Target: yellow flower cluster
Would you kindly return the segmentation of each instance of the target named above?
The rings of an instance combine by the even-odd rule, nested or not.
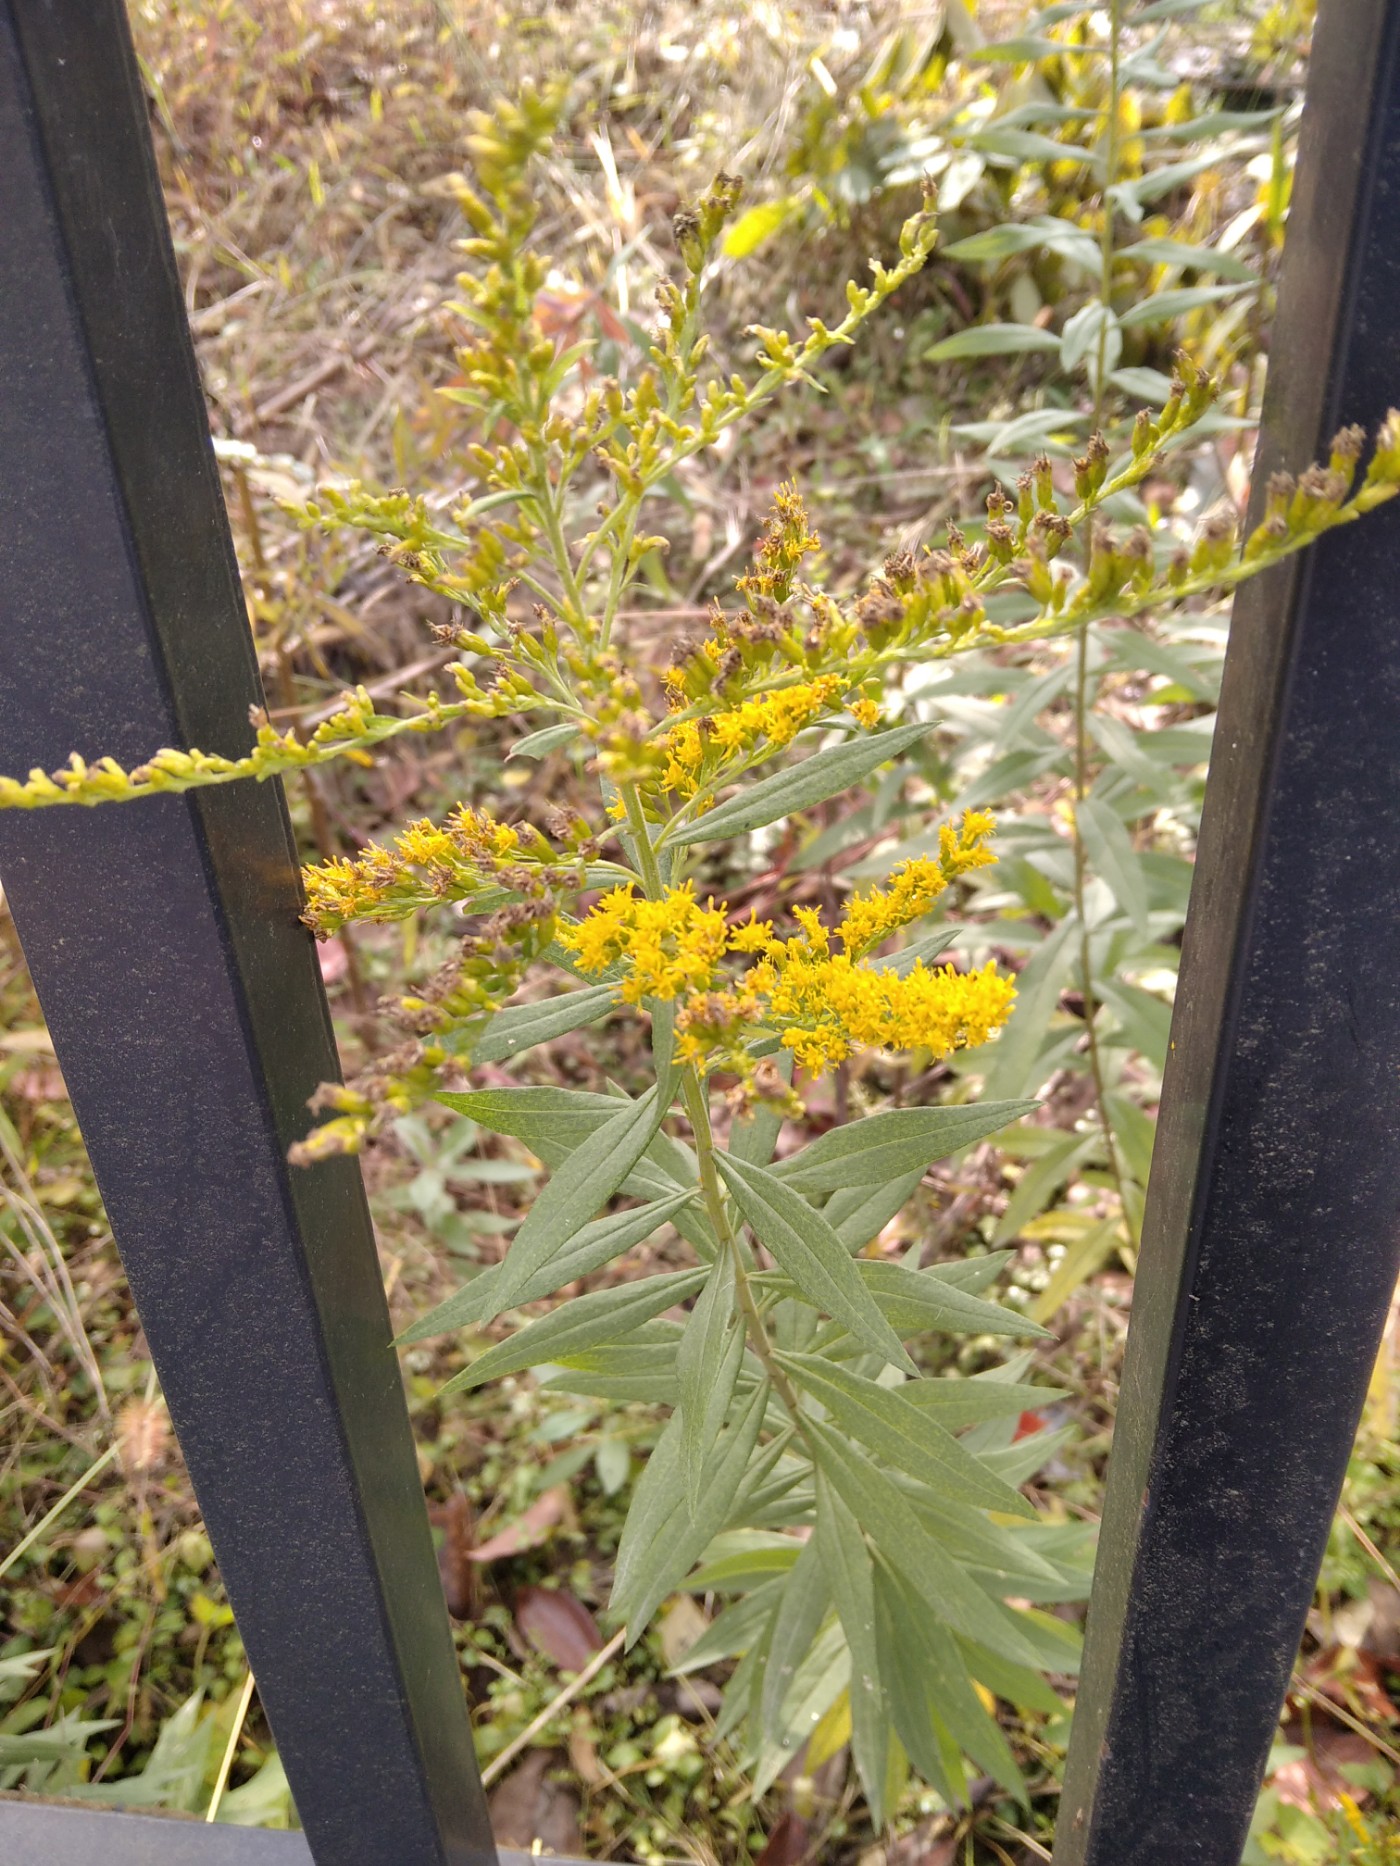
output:
[[[937,860],[925,857],[907,859],[892,872],[889,887],[851,896],[837,929],[846,953],[856,957],[871,950],[897,930],[925,916],[934,901],[958,875],[996,861],[986,842],[994,831],[994,819],[986,812],[966,811],[961,826],[943,825],[940,831],[940,852]]]
[[[424,819],[411,823],[388,849],[372,843],[357,857],[332,860],[306,868],[307,923],[324,939],[355,919],[394,920],[441,901],[467,898],[481,888],[484,877],[508,865],[548,856],[548,846],[533,828],[518,829],[462,805],[441,826]]]
[[[698,903],[690,883],[652,902],[623,887],[604,896],[580,925],[559,937],[585,972],[599,972],[620,961],[626,969],[621,994],[625,1001],[684,999],[676,1023],[685,1059],[747,1071],[745,1044],[758,1028],[776,1032],[803,1067],[815,1072],[838,1063],[858,1048],[923,1049],[939,1055],[985,1042],[1009,1017],[1016,988],[990,964],[971,974],[917,963],[905,973],[867,962],[864,955],[893,932],[922,917],[955,876],[994,860],[986,844],[994,825],[985,813],[968,812],[959,827],[941,831],[939,858],[920,858],[900,864],[888,887],[853,896],[833,930],[812,907],[793,910],[800,931],[788,939],[776,938],[770,921],[731,924],[726,903]],[[729,954],[753,958],[754,964],[736,981],[721,974],[721,963]],[[844,950],[832,953],[833,932]]]
[[[760,960],[745,981],[750,990],[767,1001],[766,1021],[782,1030],[782,1042],[801,1066],[814,1073],[842,1062],[856,1049],[923,1050],[939,1055],[984,1043],[1009,1017],[1016,987],[989,963],[979,971],[961,974],[948,965],[931,971],[920,962],[904,974],[859,962],[846,955],[814,951],[810,956]]]
[[[686,993],[704,990],[713,980],[718,963],[729,948],[729,929],[724,906],[699,905],[690,882],[654,902],[636,894],[630,886],[617,888],[604,895],[580,924],[559,934],[559,943],[576,955],[580,970],[597,973],[620,961],[628,968],[620,993],[625,1002],[636,1004],[645,996],[669,1002]]]
[[[836,710],[845,683],[839,676],[827,675],[808,682],[776,690],[698,721],[684,721],[671,728],[662,743],[667,759],[664,774],[665,785],[681,797],[695,794],[708,743],[717,746],[725,756],[747,752],[763,742],[775,749],[787,746],[797,734],[827,712]],[[850,710],[866,728],[878,724],[879,712],[873,702],[862,698]]]

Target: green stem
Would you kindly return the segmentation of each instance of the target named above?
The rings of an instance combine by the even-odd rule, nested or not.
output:
[[[1088,1058],[1096,1108],[1110,1170],[1125,1225],[1129,1222],[1125,1185],[1107,1102],[1107,1086],[1096,1025],[1098,1006],[1095,994],[1091,943],[1085,908],[1087,860],[1079,822],[1079,810],[1088,795],[1088,689],[1089,623],[1086,617],[1076,631],[1074,745],[1073,900],[1079,935],[1079,962]],[[1110,309],[1114,250],[1114,216],[1111,190],[1117,180],[1122,0],[1110,0],[1110,71],[1100,250],[1101,268],[1100,291],[1105,313]],[[1105,386],[1107,323],[1101,325],[1094,385],[1093,429],[1100,427]],[[1092,553],[1093,514],[1087,513],[1084,543],[1086,569]]]
[[[750,1343],[786,1409],[801,1431],[802,1417],[796,1392],[776,1361],[761,1312],[748,1279],[744,1256],[720,1182],[715,1162],[715,1147],[704,1085],[696,1066],[687,1062],[680,1071],[682,1097],[693,1136],[704,1204],[717,1239],[733,1260],[738,1298]],[[653,900],[665,893],[639,794],[633,784],[623,784],[620,789],[647,894]]]
[[[1088,710],[1088,623],[1080,627],[1076,644],[1076,672],[1074,717],[1075,751],[1073,850],[1073,900],[1079,935],[1079,966],[1091,1080],[1110,1171],[1126,1226],[1130,1221],[1124,1181],[1107,1101],[1107,1088],[1096,1024],[1098,1004],[1095,994],[1091,944],[1085,908],[1087,861],[1077,813],[1088,794],[1087,714]]]

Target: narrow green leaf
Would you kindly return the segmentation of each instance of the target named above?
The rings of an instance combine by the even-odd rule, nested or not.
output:
[[[1255,277],[1250,268],[1234,255],[1209,246],[1196,245],[1169,238],[1149,238],[1134,243],[1119,250],[1118,257],[1212,273],[1224,279],[1242,283],[1256,283]]]
[[[1055,334],[1032,325],[1003,323],[992,323],[968,328],[938,342],[924,353],[924,361],[939,362],[977,356],[1059,352],[1060,340]]]
[[[649,1145],[670,1102],[670,1083],[658,1083],[635,1103],[623,1102],[619,1109],[569,1155],[541,1191],[511,1244],[492,1295],[498,1313],[519,1300],[521,1290],[549,1263],[620,1188]]]
[[[1196,286],[1158,292],[1145,297],[1129,307],[1121,315],[1119,321],[1124,328],[1136,325],[1164,323],[1207,305],[1257,289],[1252,282],[1248,284],[1233,283],[1215,286]]]
[[[997,1250],[976,1258],[938,1262],[927,1266],[928,1273],[936,1276],[940,1282],[974,1295],[979,1294],[991,1285],[1015,1253],[1008,1250]]]
[[[689,1592],[749,1591],[756,1582],[777,1575],[789,1575],[807,1545],[791,1536],[764,1532],[742,1531],[719,1534],[712,1543],[703,1564],[690,1575],[686,1585]]]
[[[865,736],[817,753],[754,784],[666,839],[673,847],[725,839],[768,824],[838,794],[870,775],[878,766],[926,737],[930,728],[921,722]]]
[[[920,1647],[908,1647],[890,1609],[889,1596],[896,1581],[884,1563],[875,1564],[875,1591],[877,1639],[894,1727],[914,1767],[951,1809],[967,1805],[969,1796],[961,1752],[944,1725],[931,1701],[929,1682],[924,1671]]]
[[[705,1463],[725,1419],[743,1351],[743,1327],[736,1308],[736,1276],[732,1251],[725,1250],[714,1265],[682,1335],[677,1361],[678,1390],[689,1505],[692,1511],[697,1507]]]
[[[444,1395],[545,1362],[557,1361],[561,1356],[618,1338],[695,1292],[705,1280],[705,1269],[669,1273],[579,1296],[495,1346],[446,1383],[439,1393]]]
[[[977,1697],[958,1640],[926,1615],[899,1577],[878,1570],[875,1580],[881,1614],[888,1613],[895,1662],[909,1669],[917,1679],[910,1696],[923,1695],[925,1705],[934,1709],[955,1740],[975,1762],[1024,1804],[1028,1800],[1025,1785],[1004,1734]]]
[[[717,1164],[745,1219],[798,1289],[882,1358],[910,1373],[916,1371],[906,1352],[866,1288],[846,1248],[826,1219],[770,1172],[720,1152]]]
[[[1020,1709],[1032,1709],[1051,1716],[1063,1715],[1065,1703],[1039,1673],[1026,1667],[1015,1665],[971,1641],[958,1640],[969,1674],[996,1696]]]
[[[1141,863],[1123,823],[1111,806],[1098,797],[1091,795],[1075,804],[1076,818],[1092,868],[1107,884],[1119,906],[1131,921],[1140,938],[1146,942],[1151,936],[1147,883]]]
[[[521,1087],[460,1092],[441,1091],[434,1099],[494,1132],[517,1138],[548,1166],[555,1167],[619,1111],[615,1097],[588,1092],[545,1087]]]
[[[877,1830],[885,1824],[884,1795],[888,1761],[888,1720],[881,1684],[876,1637],[873,1566],[858,1523],[835,1490],[818,1471],[816,1484],[817,1518],[813,1537],[851,1656],[849,1688],[852,1723],[852,1751]]]
[[[565,721],[530,734],[518,741],[505,755],[509,758],[525,757],[539,759],[568,744],[579,736],[580,726],[576,721]]]
[[[1048,1024],[1057,1007],[1063,980],[1074,960],[1073,924],[1068,918],[1043,939],[1017,978],[1017,998],[1009,1020],[989,1053],[989,1063],[984,1080],[984,1096],[999,1100],[1038,1087],[1037,1063]]]
[[[949,1376],[909,1382],[904,1390],[911,1405],[950,1430],[992,1419],[1013,1417],[1064,1396],[1064,1389],[1027,1384],[995,1385]]]
[[[773,1168],[774,1175],[805,1193],[822,1192],[860,1185],[880,1185],[941,1159],[1005,1127],[1034,1110],[1036,1101],[1018,1101],[937,1108],[893,1109],[836,1127]]]
[[[927,1411],[912,1404],[902,1389],[884,1387],[835,1363],[807,1355],[778,1356],[804,1392],[819,1400],[835,1421],[852,1434],[885,1464],[900,1469],[948,1498],[983,1508],[1035,1519],[1034,1507],[1015,1489],[993,1474]]]
[[[739,1656],[753,1646],[785,1596],[787,1577],[778,1577],[760,1586],[722,1611],[699,1638],[670,1669],[670,1676],[677,1677],[705,1669],[722,1660]]]
[[[1079,1287],[1097,1272],[1124,1238],[1122,1223],[1118,1217],[1110,1217],[1087,1229],[1069,1245],[1045,1289],[1038,1294],[1031,1306],[1030,1313],[1038,1323],[1049,1320]]]
[[[799,1667],[810,1651],[830,1606],[830,1591],[818,1549],[809,1538],[788,1575],[772,1627],[767,1664],[760,1695],[760,1735],[769,1742],[777,1741],[781,1735],[780,1718]]]
[[[1102,1131],[1097,1129],[1084,1136],[1071,1131],[1026,1168],[1019,1180],[993,1235],[993,1242],[1000,1244],[1016,1238],[1025,1224],[1045,1209],[1058,1189],[1088,1159],[1102,1149]]]
[[[893,1262],[863,1259],[855,1267],[864,1284],[889,1321],[899,1331],[910,1334],[931,1330],[954,1333],[993,1334],[1024,1338],[1046,1338],[1048,1332],[1026,1316],[973,1296],[940,1276],[936,1270],[913,1271]]]
[[[680,1210],[696,1194],[680,1191],[631,1210],[606,1216],[582,1227],[558,1255],[549,1261],[515,1298],[517,1305],[535,1301],[602,1266],[644,1241]],[[476,1323],[500,1312],[494,1305],[500,1266],[491,1266],[399,1336],[396,1345],[406,1345]]]
[[[889,971],[901,977],[907,976],[919,963],[929,967],[957,939],[957,929],[953,927],[914,941],[898,952],[882,957],[871,958],[867,963],[879,969]]]
[[[1031,1643],[1019,1633],[1012,1618],[977,1585],[924,1527],[913,1507],[894,1483],[828,1426],[813,1419],[806,1425],[819,1465],[882,1554],[914,1586],[936,1618],[1016,1662],[1034,1665],[1038,1662]]]
[[[706,1463],[698,1506],[692,1511],[685,1496],[684,1461],[678,1433],[669,1451],[663,1484],[657,1486],[660,1499],[670,1506],[658,1522],[649,1510],[643,1532],[633,1533],[635,1502],[623,1531],[610,1610],[627,1624],[629,1646],[638,1638],[658,1605],[678,1585],[725,1522],[756,1445],[769,1394],[762,1385],[740,1402],[733,1422],[727,1426]]]
[[[860,1251],[900,1212],[923,1178],[925,1169],[919,1167],[875,1188],[858,1186],[836,1190],[826,1202],[824,1214],[832,1225],[845,1248],[853,1255]]]
[[[775,1740],[760,1745],[754,1766],[752,1786],[755,1797],[764,1794],[815,1730],[815,1726],[848,1686],[851,1664],[849,1649],[840,1622],[834,1615],[820,1631],[809,1652],[800,1661],[779,1722],[779,1733]],[[767,1653],[763,1653],[763,1662],[766,1667]]]
[[[617,1002],[613,987],[604,984],[526,1005],[507,1007],[496,1013],[469,1048],[473,1064],[496,1061],[514,1056],[524,1050],[587,1025],[604,1015]]]

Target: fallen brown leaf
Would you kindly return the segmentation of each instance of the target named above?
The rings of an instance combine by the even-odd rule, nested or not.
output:
[[[515,1617],[518,1627],[533,1646],[562,1670],[579,1673],[604,1642],[593,1616],[583,1604],[568,1592],[527,1585],[516,1594]]]
[[[579,1827],[579,1796],[564,1782],[549,1779],[567,1766],[562,1751],[530,1750],[488,1797],[493,1835],[498,1844],[530,1851],[537,1840],[546,1851],[575,1858],[582,1853],[584,1840]]]
[[[789,1809],[777,1821],[757,1861],[755,1866],[800,1866],[811,1841],[810,1823]]]
[[[544,1491],[520,1516],[470,1552],[470,1558],[474,1563],[483,1564],[513,1556],[544,1544],[553,1529],[572,1514],[572,1499],[566,1486],[558,1485]]]
[[[438,1564],[449,1614],[459,1620],[475,1619],[478,1603],[478,1580],[473,1564],[474,1525],[469,1499],[460,1491],[454,1493],[445,1504],[430,1506],[430,1521],[443,1529],[443,1539],[438,1551]]]

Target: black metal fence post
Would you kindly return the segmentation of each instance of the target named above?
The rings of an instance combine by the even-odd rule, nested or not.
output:
[[[1400,511],[1391,508],[1246,589],[1236,603],[1174,1021],[1081,1683],[1054,1856],[1058,1866],[1237,1866],[1304,1622],[1400,1261]],[[1383,0],[1330,0],[1320,9],[1273,345],[1256,497],[1271,470],[1306,466],[1342,422],[1376,423],[1400,397],[1400,7]]]
[[[314,1857],[325,1866],[487,1866],[495,1860],[358,1170],[345,1161],[292,1172],[286,1147],[308,1124],[307,1096],[337,1065],[312,943],[301,925],[293,847],[279,791],[245,784],[190,800],[0,817],[0,869],[182,1445]],[[237,753],[249,743],[248,706],[262,699],[147,130],[143,95],[121,0],[0,0],[0,740],[6,770],[62,762],[71,750],[136,759],[166,743]],[[23,1817],[0,1803],[0,1855]]]

